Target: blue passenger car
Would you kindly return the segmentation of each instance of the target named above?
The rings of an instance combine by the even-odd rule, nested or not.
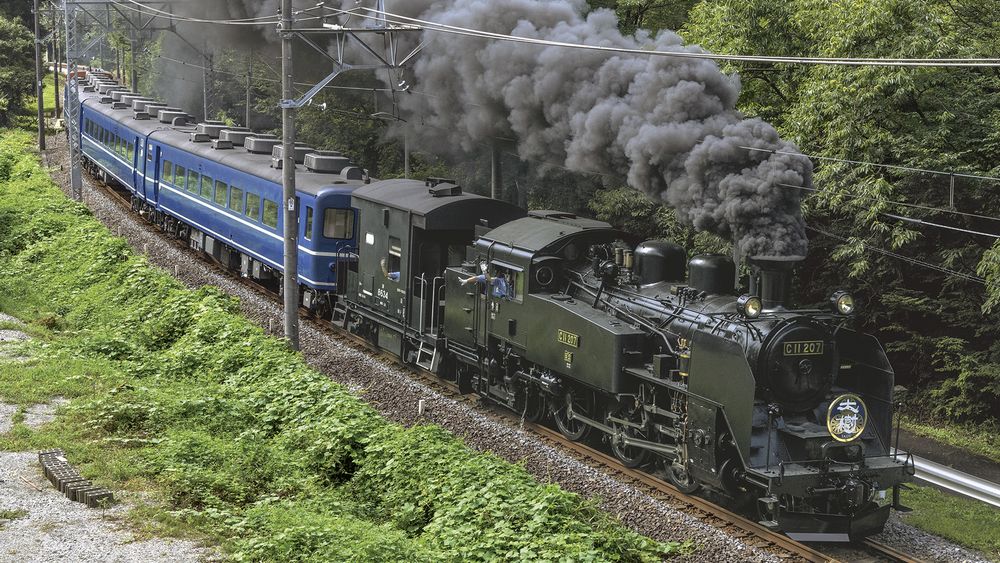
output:
[[[193,248],[206,252],[226,266],[266,284],[276,284],[282,273],[284,215],[282,211],[281,159],[271,156],[276,139],[219,124],[175,125],[171,114],[161,114],[163,119],[140,110],[145,107],[136,94],[110,91],[95,78],[81,94],[81,145],[86,165],[106,181],[118,183],[132,194],[132,207],[171,234],[186,239]],[[363,172],[338,154],[302,148],[296,150],[296,199],[300,210],[298,278],[303,288],[303,305],[315,308],[330,303],[329,296],[338,291],[338,274],[351,266],[357,241],[355,227],[358,213],[351,206],[351,191],[367,182]]]

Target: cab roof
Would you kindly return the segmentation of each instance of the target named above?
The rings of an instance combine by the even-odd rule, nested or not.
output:
[[[618,231],[609,224],[601,221],[581,217],[565,212],[543,210],[529,212],[528,216],[502,225],[480,237],[479,245],[495,242],[500,245],[511,247],[534,253],[542,250],[562,240],[580,233],[596,233],[602,231],[617,235]]]
[[[524,211],[516,206],[499,200],[495,200],[474,194],[464,193],[460,187],[454,184],[444,182],[438,183],[408,179],[392,179],[372,183],[356,190],[352,194],[356,207],[362,202],[368,202],[381,206],[405,211],[423,219],[419,222],[423,228],[439,230],[465,228],[479,220],[485,220],[490,224],[498,224],[524,216]]]

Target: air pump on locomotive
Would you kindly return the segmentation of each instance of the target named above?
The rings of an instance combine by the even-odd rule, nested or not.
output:
[[[361,215],[358,273],[349,272],[344,324],[384,347],[534,421],[550,416],[564,436],[577,441],[597,431],[624,465],[658,470],[683,491],[703,489],[755,510],[762,522],[795,537],[836,541],[879,532],[913,468],[891,452],[893,372],[878,341],[849,327],[855,304],[849,292],[837,291],[826,309],[795,309],[788,303],[796,257],[752,257],[749,291],[738,297],[734,262],[723,255],[699,255],[688,261],[683,248],[666,241],[635,242],[630,236],[602,222],[553,211],[520,212],[502,203],[465,194],[455,185],[399,181],[390,187],[364,186],[352,198]],[[473,243],[466,248],[455,243],[464,237]]]

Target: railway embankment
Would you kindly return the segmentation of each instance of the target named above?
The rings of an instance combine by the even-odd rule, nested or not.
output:
[[[656,541],[633,532],[590,501],[551,484],[540,483],[523,468],[470,449],[446,431],[430,425],[404,426],[388,421],[348,389],[306,365],[303,359],[240,314],[237,300],[211,287],[191,290],[133,253],[124,240],[112,236],[83,206],[65,200],[30,153],[29,137],[17,133],[4,136],[0,155],[0,308],[26,320],[34,338],[24,347],[28,360],[0,370],[0,391],[8,401],[36,405],[59,395],[70,401],[55,421],[34,430],[20,423],[0,440],[3,450],[31,451],[58,447],[88,477],[125,495],[145,500],[127,519],[147,532],[192,535],[241,560],[438,560],[547,558],[653,560],[689,550],[678,543]]]

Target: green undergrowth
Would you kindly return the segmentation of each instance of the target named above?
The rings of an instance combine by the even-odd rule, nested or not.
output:
[[[982,552],[995,561],[1000,561],[1000,510],[990,505],[974,500],[945,493],[931,487],[911,486],[911,490],[903,491],[902,502],[914,511],[903,516],[904,521],[928,532]]]
[[[150,490],[149,501],[135,510],[132,518],[152,533],[190,535],[217,542],[232,559],[248,561],[363,561],[565,560],[653,561],[691,548],[657,542],[633,533],[582,497],[534,480],[522,467],[473,451],[443,429],[427,425],[406,429],[384,419],[358,397],[306,366],[302,358],[240,315],[237,301],[212,287],[191,291],[131,252],[123,240],[114,237],[81,206],[65,199],[38,165],[26,134],[11,132],[0,140],[0,309],[27,321],[34,339],[26,348],[31,358],[23,363],[0,359],[0,397],[21,404],[38,403],[58,394],[71,400],[54,422],[34,431],[20,424],[0,439],[0,449],[21,450],[61,447],[86,475],[119,490]]]
[[[995,422],[972,424],[965,424],[922,420],[911,417],[904,417],[902,424],[903,428],[917,435],[931,438],[943,443],[966,450],[1000,464],[1000,426]]]

